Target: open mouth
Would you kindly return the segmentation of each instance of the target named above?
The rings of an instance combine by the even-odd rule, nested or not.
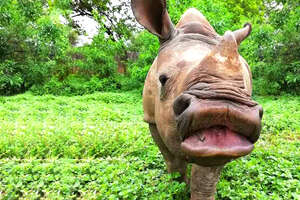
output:
[[[190,156],[195,157],[223,157],[234,158],[243,156],[249,154],[253,150],[254,146],[252,142],[246,137],[229,129],[228,127],[224,126],[214,126],[209,128],[200,130],[186,136],[181,144],[181,148],[183,152]]]

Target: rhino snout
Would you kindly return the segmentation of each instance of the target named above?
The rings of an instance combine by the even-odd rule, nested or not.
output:
[[[235,102],[223,99],[200,99],[189,94],[182,94],[173,102],[173,108],[176,120],[177,130],[182,140],[181,147],[182,151],[192,160],[199,164],[203,164],[203,159],[208,157],[210,161],[208,164],[205,160],[205,165],[211,165],[223,163],[226,161],[249,154],[254,148],[253,144],[258,140],[261,128],[261,119],[264,111],[260,105],[250,106]]]
[[[183,94],[176,98],[173,104],[173,108],[176,120],[177,128],[183,138],[190,134],[199,130],[204,129],[210,128],[216,126],[224,126],[250,139],[253,143],[257,141],[260,133],[261,124],[261,120],[263,115],[263,110],[260,105],[252,106],[245,105],[227,100],[200,99],[191,95],[187,94]]]

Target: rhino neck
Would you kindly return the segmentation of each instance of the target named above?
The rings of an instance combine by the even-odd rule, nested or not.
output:
[[[221,169],[222,171],[223,166],[213,167],[204,167],[197,165],[193,164],[192,168],[191,181],[191,200],[214,200],[214,196],[216,191],[216,186],[218,182],[220,175]]]

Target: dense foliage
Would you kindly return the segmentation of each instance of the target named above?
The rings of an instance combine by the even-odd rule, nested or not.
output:
[[[69,44],[67,39],[69,28],[62,25],[59,20],[59,13],[54,9],[50,9],[44,10],[44,1],[26,1],[8,0],[0,2],[0,94],[7,95],[25,91],[34,85],[46,83],[50,78],[53,71],[58,65],[57,61],[59,56],[63,56]]]
[[[253,41],[256,41],[259,47],[256,56],[254,72],[259,82],[260,80],[260,88],[262,93],[265,88],[270,88],[266,92],[277,94],[281,91],[295,92],[299,94],[300,90],[299,86],[300,84],[300,10],[300,5],[299,1],[287,1],[280,10],[275,10],[268,11],[270,17],[268,21],[268,25],[262,26],[260,27],[261,32],[256,32],[257,36]],[[258,54],[263,51],[262,55]]]
[[[65,0],[61,1],[31,0],[8,0],[0,2],[0,95],[9,95],[30,90],[37,94],[44,94],[69,95],[91,93],[96,91],[115,90],[129,90],[141,88],[147,72],[157,53],[159,45],[157,38],[144,31],[135,23],[130,12],[129,0],[119,3],[107,1],[75,1]],[[253,26],[253,32],[249,38],[241,44],[240,51],[249,63],[252,69],[254,80],[254,94],[279,94],[283,92],[299,94],[300,76],[300,24],[299,20],[300,16],[299,1],[287,0],[256,0],[252,1],[236,0],[168,0],[169,12],[174,23],[177,23],[181,16],[187,8],[194,7],[198,9],[205,15],[216,30],[221,35],[227,30],[234,30],[242,27],[245,22],[251,22]],[[93,38],[93,42],[80,47],[75,46],[78,34],[84,34],[73,16],[88,16],[98,22],[100,32]],[[126,66],[126,74],[120,76],[117,72],[118,60]],[[132,59],[128,54],[133,53],[138,55],[138,59]],[[66,22],[62,23],[61,17],[65,18]]]
[[[171,179],[178,174],[168,174],[161,154],[151,138],[147,124],[142,121],[143,117],[141,101],[141,96],[139,92],[114,93],[106,92],[81,96],[65,97],[49,95],[39,96],[34,96],[28,93],[12,97],[0,97],[0,199],[132,199],[173,199],[178,200],[189,199],[188,187]],[[256,97],[257,101],[261,102],[265,110],[262,135],[252,154],[237,160],[227,165],[223,171],[216,196],[216,200],[235,199],[257,199],[261,200],[276,199],[298,200],[300,196],[300,154],[299,150],[300,144],[300,110],[299,97],[287,96],[279,97]]]

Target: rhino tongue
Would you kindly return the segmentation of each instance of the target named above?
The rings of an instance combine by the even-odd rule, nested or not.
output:
[[[249,154],[253,150],[254,146],[247,138],[243,136],[232,131],[226,127],[215,127],[203,130],[185,139],[181,144],[181,148],[186,154],[190,156],[201,157],[219,157],[217,156],[224,157],[238,157],[243,156]]]

